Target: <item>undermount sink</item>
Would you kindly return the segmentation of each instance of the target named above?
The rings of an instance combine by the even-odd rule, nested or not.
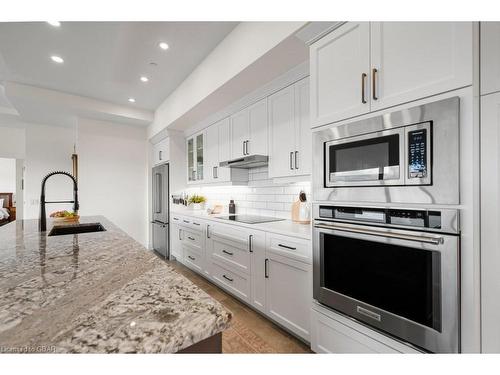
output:
[[[48,236],[55,236],[73,234],[88,233],[106,231],[106,230],[101,223],[85,223],[81,224],[65,225],[58,226],[54,226],[49,233]]]

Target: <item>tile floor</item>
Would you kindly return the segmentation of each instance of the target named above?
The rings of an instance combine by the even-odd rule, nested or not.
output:
[[[231,327],[223,333],[223,340],[222,345],[223,353],[311,353],[310,349],[307,345],[286,332],[272,322],[242,303],[202,277],[176,261],[168,261],[169,264],[203,290],[221,303],[233,313],[233,317]]]

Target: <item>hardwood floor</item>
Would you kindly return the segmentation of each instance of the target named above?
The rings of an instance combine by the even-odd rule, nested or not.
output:
[[[222,349],[223,353],[311,353],[310,348],[305,344],[283,330],[272,322],[242,303],[202,277],[176,261],[168,261],[169,264],[212,297],[217,300],[233,313],[233,317],[230,328],[223,333],[222,342]]]

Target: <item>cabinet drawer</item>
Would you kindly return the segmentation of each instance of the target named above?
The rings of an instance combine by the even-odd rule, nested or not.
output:
[[[198,233],[191,231],[193,230],[182,229],[182,243],[188,247],[189,247],[201,254],[203,250],[204,242],[204,238],[202,233]]]
[[[274,253],[292,258],[304,262],[311,263],[312,259],[312,254],[311,241],[298,239],[293,238],[276,234],[267,234],[267,250]]]
[[[203,232],[203,223],[202,221],[195,218],[187,217],[179,217],[179,224],[185,228],[189,229],[194,232],[196,232],[202,234]],[[175,221],[175,217],[178,217],[176,215],[174,218]]]
[[[227,290],[241,299],[246,301],[250,301],[250,278],[243,274],[239,274],[235,272],[230,270],[229,267],[224,266],[219,263],[212,262],[211,267],[212,276],[213,280],[217,282],[221,287]]]
[[[218,240],[219,239],[212,238],[212,257],[216,260],[222,261],[229,264],[233,267],[243,272],[248,273],[250,272],[250,254],[248,250],[237,247],[232,246]]]
[[[190,268],[200,273],[202,273],[203,264],[203,260],[201,255],[189,248],[186,247],[182,250],[184,250],[184,264]]]
[[[231,225],[217,224],[218,223],[212,224],[212,223],[207,226],[207,237],[218,241],[218,242],[227,244],[230,246],[244,250],[249,251],[249,235],[242,230],[242,228],[236,227]]]

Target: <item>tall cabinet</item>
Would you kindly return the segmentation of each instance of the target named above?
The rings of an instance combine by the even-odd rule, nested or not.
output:
[[[205,133],[204,131],[191,136],[186,139],[187,161],[187,183],[193,183],[197,181],[203,181],[204,177],[204,162],[205,154],[204,150],[205,144]]]
[[[268,98],[269,136],[269,177],[273,178],[278,177],[286,177],[300,175],[307,175],[311,173],[311,162],[312,154],[311,150],[312,138],[309,117],[309,78],[304,79],[277,92]]]

